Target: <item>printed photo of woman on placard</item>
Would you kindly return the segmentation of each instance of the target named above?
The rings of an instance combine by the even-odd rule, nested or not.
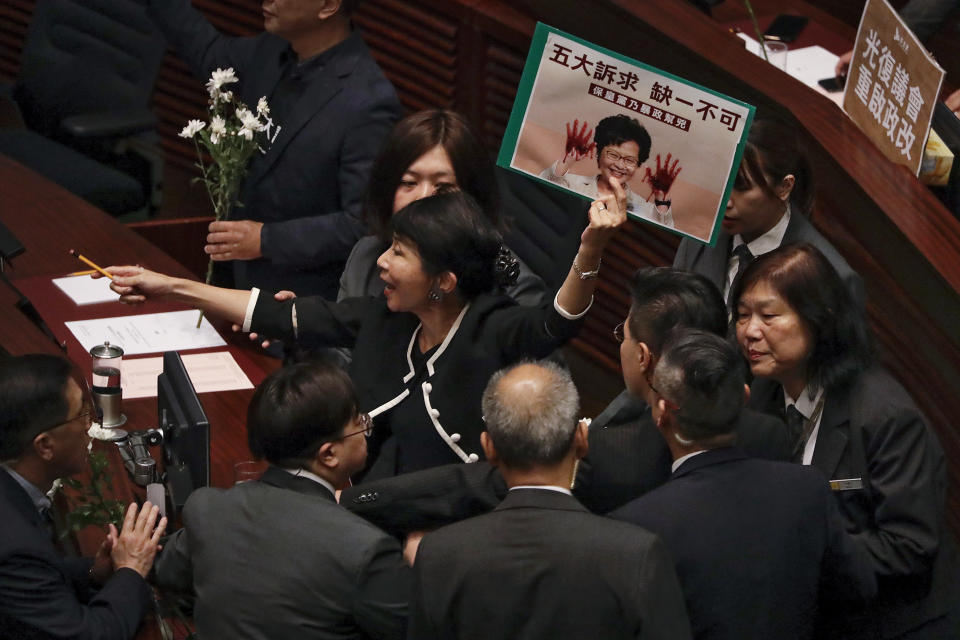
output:
[[[624,186],[627,194],[627,209],[629,213],[671,228],[675,227],[668,193],[681,168],[678,160],[669,153],[662,164],[659,153],[656,158],[656,172],[646,165],[641,183],[649,185],[649,195],[643,197],[632,189],[630,184],[639,168],[650,156],[651,138],[645,127],[635,118],[622,114],[601,118],[595,130],[589,128],[588,122],[577,119],[566,123],[566,140],[562,156],[538,175],[542,178],[593,199],[613,193],[609,179],[613,177]],[[598,173],[590,176],[571,173],[570,169],[579,160],[596,158]]]

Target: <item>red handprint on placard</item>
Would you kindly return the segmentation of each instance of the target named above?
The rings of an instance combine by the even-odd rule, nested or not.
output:
[[[585,121],[581,125],[576,118],[573,123],[572,128],[570,122],[566,123],[566,136],[564,162],[574,162],[584,158],[593,157],[596,147],[596,143],[592,141],[593,135],[593,129],[588,129],[589,124]]]
[[[643,181],[649,183],[653,191],[654,196],[660,195],[657,199],[662,199],[669,191],[674,181],[681,170],[678,159],[674,159],[671,165],[672,154],[668,154],[665,161],[661,164],[661,158],[659,153],[656,158],[656,171],[654,172],[648,167],[646,167]]]

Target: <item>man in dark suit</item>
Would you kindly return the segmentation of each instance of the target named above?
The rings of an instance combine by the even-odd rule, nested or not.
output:
[[[656,424],[674,459],[671,481],[613,512],[611,517],[640,525],[662,536],[675,561],[696,638],[756,640],[813,638],[819,600],[847,601],[846,606],[857,606],[875,596],[877,585],[868,557],[846,534],[824,477],[811,470],[789,463],[752,459],[730,444],[746,392],[744,365],[736,349],[721,337],[697,330],[680,330],[664,348],[646,391]]]
[[[86,466],[89,439],[87,432],[96,414],[72,376],[72,365],[58,356],[34,354],[0,360],[0,514],[4,515],[0,532],[0,635],[5,638],[71,638],[132,639],[147,609],[151,594],[145,578],[153,563],[160,536],[167,523],[165,517],[155,528],[158,510],[147,502],[139,512],[135,504],[130,505],[119,535],[114,525],[94,558],[62,557],[56,550],[49,492],[55,479],[81,473]]]
[[[358,413],[355,392],[346,372],[330,364],[302,363],[273,372],[256,391],[248,411],[248,440],[252,453],[271,462],[261,479],[227,489],[202,488],[191,495],[184,509],[184,527],[170,539],[156,562],[156,580],[162,586],[196,590],[195,621],[201,638],[403,638],[405,629],[410,576],[395,539],[337,505],[334,495],[365,462],[370,417]]]
[[[630,280],[631,309],[627,319],[614,333],[621,342],[621,361],[626,389],[590,424],[589,453],[580,465],[574,494],[593,512],[606,513],[666,482],[670,475],[671,454],[657,430],[645,399],[648,389],[647,380],[671,331],[679,327],[700,329],[723,336],[727,329],[727,314],[718,290],[703,276],[675,269],[646,267],[639,269]],[[753,411],[745,411],[736,428],[737,445],[750,456],[776,460],[788,460],[792,446],[783,423],[772,416]],[[623,340],[627,324],[633,339],[632,343]]]
[[[586,424],[577,422],[578,396],[569,374],[553,363],[518,365],[494,374],[483,396],[483,407],[487,430],[481,435],[486,458],[499,467],[511,491],[494,511],[445,527],[427,535],[419,545],[415,567],[417,577],[410,626],[410,638],[510,638],[516,640],[539,638],[591,639],[644,638],[681,639],[691,637],[675,574],[661,542],[646,531],[592,515],[571,496],[569,488],[576,460],[586,451]]]
[[[593,513],[606,513],[665,482],[670,477],[671,454],[656,428],[645,400],[646,380],[669,333],[677,327],[699,328],[722,336],[726,331],[727,321],[725,307],[717,289],[702,276],[666,267],[638,269],[630,283],[632,304],[628,319],[635,341],[622,344],[621,360],[626,388],[589,426],[589,454],[580,462],[573,493]],[[506,488],[498,473],[483,463],[471,465],[452,465],[351,488],[344,493],[344,505],[393,533],[400,534],[422,528],[431,528],[489,510],[505,495]],[[748,455],[775,460],[789,460],[792,444],[782,420],[753,410],[745,411],[736,428],[738,444]]]
[[[263,7],[266,34],[242,38],[227,37],[216,30],[187,0],[148,0],[149,11],[169,41],[199,78],[206,79],[217,67],[234,68],[241,82],[236,93],[251,108],[261,96],[268,99],[273,125],[267,135],[272,139],[266,151],[253,157],[239,198],[244,206],[232,212],[229,221],[211,223],[206,250],[214,260],[232,261],[232,267],[218,283],[239,288],[291,289],[302,295],[321,295],[334,300],[345,259],[364,229],[360,213],[369,172],[382,140],[402,112],[394,90],[373,59],[358,33],[351,30],[350,13],[359,0],[265,0]]]

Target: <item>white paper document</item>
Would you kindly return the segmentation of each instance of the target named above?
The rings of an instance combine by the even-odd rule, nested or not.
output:
[[[253,388],[253,385],[230,353],[226,351],[183,355],[182,360],[197,393],[202,393]],[[123,359],[121,366],[121,383],[124,399],[152,397],[157,396],[157,377],[163,370],[163,357],[147,357],[149,358]]]
[[[111,280],[107,278],[92,279],[88,274],[82,276],[71,276],[53,279],[52,282],[71,298],[76,305],[84,305],[118,301],[120,296],[109,288]]]
[[[123,349],[125,355],[133,355],[224,346],[225,342],[205,317],[200,327],[196,327],[199,311],[195,310],[182,311],[66,322],[68,328],[87,351],[107,341]]]
[[[820,46],[814,46],[792,49],[786,54],[786,72],[835,103],[842,107],[843,91],[830,93],[823,89],[817,82],[822,79],[833,77],[835,73],[835,68],[839,57]],[[746,49],[755,55],[762,57],[758,41],[743,33],[737,34],[745,43]]]

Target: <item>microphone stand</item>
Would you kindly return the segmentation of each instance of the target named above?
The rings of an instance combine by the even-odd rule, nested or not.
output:
[[[36,309],[30,300],[18,289],[13,284],[6,275],[4,268],[5,261],[9,265],[9,258],[13,256],[0,254],[0,278],[14,293],[19,298],[14,305],[60,349],[65,353],[67,352],[67,345],[66,341],[60,342]]]

